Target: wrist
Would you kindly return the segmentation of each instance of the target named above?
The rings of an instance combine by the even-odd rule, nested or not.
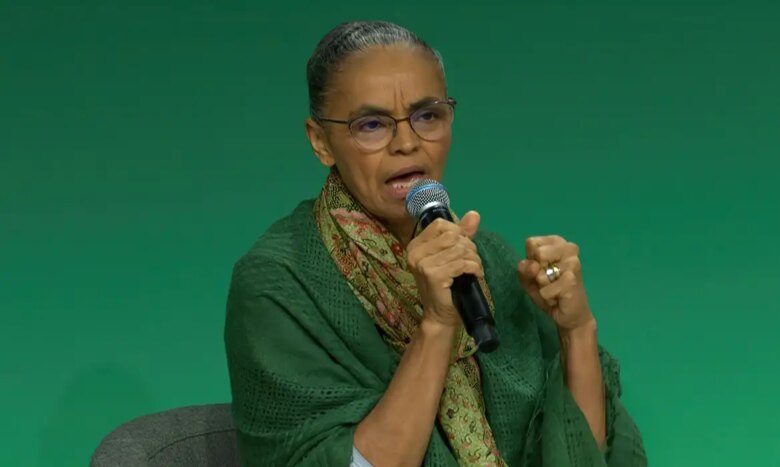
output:
[[[570,351],[576,353],[580,351],[584,348],[597,346],[597,324],[594,318],[590,317],[587,321],[576,327],[563,329],[564,328],[558,328],[562,362],[566,365]]]
[[[440,322],[432,319],[423,319],[420,324],[415,339],[420,350],[424,352],[431,352],[444,358],[447,362],[452,363],[456,350],[456,337],[458,334],[459,326]]]
[[[576,341],[586,341],[595,338],[597,334],[597,323],[594,317],[591,316],[587,321],[573,328],[566,328],[568,329],[559,328],[559,335],[562,340],[566,340],[567,342]]]
[[[436,320],[423,318],[420,324],[418,332],[421,335],[426,338],[435,339],[453,339],[459,326],[457,323],[446,323]]]

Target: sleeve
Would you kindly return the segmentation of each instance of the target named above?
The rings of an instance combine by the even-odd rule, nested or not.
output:
[[[647,460],[641,435],[633,419],[621,402],[622,389],[619,363],[604,346],[599,345],[599,356],[605,393],[606,445],[601,453],[609,467],[647,467]],[[563,370],[560,364],[560,346],[557,330],[553,321],[531,301],[530,297],[524,296],[528,308],[534,311],[544,352],[551,356],[548,370],[547,397],[547,411],[555,412],[558,408],[551,408],[550,404],[561,400],[561,405],[568,414],[562,414],[561,419],[567,427],[579,426],[584,428],[586,434],[591,435],[585,419],[564,382]],[[579,421],[574,425],[567,423],[573,420]]]
[[[354,429],[381,397],[381,389],[365,387],[355,375],[357,364],[350,361],[337,361],[332,350],[340,342],[291,273],[279,265],[256,258],[242,258],[235,266],[228,296],[224,338],[231,387],[233,414],[237,429],[239,454],[244,466],[348,466],[352,458]]]
[[[621,403],[622,390],[620,382],[620,374],[618,362],[605,349],[601,348],[600,355],[603,377],[606,390],[606,413],[607,431],[606,446],[604,454],[609,467],[647,467],[646,455],[641,434],[635,422],[625,407]]]
[[[542,443],[542,458],[546,459],[544,465],[570,465],[572,457],[593,456],[594,465],[606,463],[607,467],[647,467],[647,461],[641,435],[634,421],[621,402],[622,389],[620,379],[619,362],[603,347],[599,345],[599,355],[605,389],[606,427],[606,445],[604,451],[599,451],[586,420],[565,384],[560,363],[560,345],[557,329],[553,320],[533,303],[530,297],[522,291],[522,308],[530,311],[534,317],[547,366],[545,387],[538,403],[537,412],[544,412],[539,434]],[[516,250],[496,234],[485,234],[485,242],[492,250],[494,257],[506,262],[502,267],[515,269],[520,258]],[[578,444],[581,449],[575,454],[573,444]],[[560,449],[565,444],[568,449]]]
[[[543,397],[540,401],[541,410],[544,414],[541,429],[541,442],[542,458],[546,459],[545,465],[605,465],[609,467],[647,467],[648,464],[641,435],[634,421],[620,401],[621,392],[617,362],[605,349],[600,348],[599,352],[605,389],[606,431],[606,446],[601,450],[597,447],[585,417],[565,384],[563,373],[558,356],[549,363],[548,376]],[[561,441],[566,443],[566,449],[561,449]]]
[[[366,459],[362,455],[357,449],[357,448],[353,446],[352,460],[351,461],[349,467],[373,467],[371,463]]]

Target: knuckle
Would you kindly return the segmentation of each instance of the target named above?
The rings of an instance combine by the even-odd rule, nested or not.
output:
[[[475,251],[477,250],[477,246],[476,245],[471,239],[466,236],[461,236],[460,242],[461,240],[461,242],[467,249]]]
[[[442,218],[437,218],[432,224],[438,232],[442,232],[450,229],[450,225],[451,223],[446,220]]]
[[[441,236],[442,240],[448,244],[452,244],[456,242],[458,239],[458,234],[455,232],[451,230],[447,230]]]
[[[567,285],[573,286],[577,285],[577,279],[575,275],[572,271],[566,271],[568,272],[564,273],[563,278],[566,282]]]
[[[537,282],[542,283],[549,282],[549,279],[546,272],[545,268],[540,268],[539,272],[536,274],[535,278]]]
[[[406,257],[407,259],[407,263],[412,263],[416,260],[417,254],[417,250],[414,248],[408,248]]]
[[[419,265],[419,256],[416,250],[412,250],[414,251],[408,251],[407,256],[407,262],[408,266],[412,269],[416,269]]]

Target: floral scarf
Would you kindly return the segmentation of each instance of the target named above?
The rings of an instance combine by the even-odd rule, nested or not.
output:
[[[389,232],[382,223],[368,213],[349,193],[337,171],[333,169],[328,176],[314,209],[318,229],[331,256],[364,308],[381,329],[383,339],[401,355],[418,328],[422,315],[422,308],[415,280],[408,268],[405,249],[394,235]],[[481,390],[480,373],[474,354],[477,349],[473,340],[461,327],[460,336],[455,340],[449,369],[440,401],[438,420],[446,434],[454,455],[461,466],[505,466],[486,418]],[[481,284],[492,312],[493,302],[486,284],[482,279]]]

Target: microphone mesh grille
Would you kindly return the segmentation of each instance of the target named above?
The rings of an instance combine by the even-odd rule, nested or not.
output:
[[[449,209],[450,203],[449,196],[444,186],[435,180],[425,179],[421,179],[414,183],[407,194],[406,201],[406,208],[408,213],[415,218],[419,217],[425,207],[430,204],[436,202],[442,204]]]

